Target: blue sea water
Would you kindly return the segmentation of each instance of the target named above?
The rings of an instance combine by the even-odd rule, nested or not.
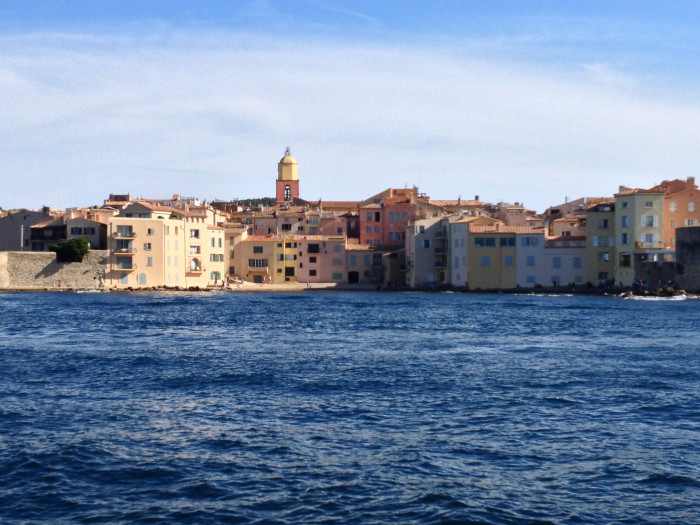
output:
[[[308,292],[291,294],[113,294],[29,293],[0,295],[0,523],[407,523],[566,524],[589,523],[700,523],[700,301],[640,301],[603,297],[394,293]]]

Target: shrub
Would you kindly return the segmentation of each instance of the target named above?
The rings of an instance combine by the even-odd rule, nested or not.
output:
[[[89,239],[85,238],[74,238],[76,239],[65,240],[58,243],[49,244],[49,250],[55,252],[56,252],[56,258],[58,262],[81,262],[83,258],[89,251]]]

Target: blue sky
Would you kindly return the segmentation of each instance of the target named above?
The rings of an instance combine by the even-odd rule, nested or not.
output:
[[[700,2],[461,1],[431,2],[322,1],[14,1],[0,0],[0,175],[2,208],[99,205],[109,192],[159,198],[176,193],[211,200],[273,195],[277,162],[288,145],[299,162],[302,198],[333,200],[364,198],[388,187],[414,186],[436,199],[480,197],[484,201],[522,202],[537,212],[570,198],[612,195],[620,185],[647,187],[666,179],[694,176],[700,160]]]

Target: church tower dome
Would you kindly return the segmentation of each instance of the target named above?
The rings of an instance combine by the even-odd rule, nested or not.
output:
[[[279,205],[292,202],[295,198],[299,196],[299,188],[298,165],[297,161],[291,154],[290,148],[286,147],[283,158],[278,162],[278,175],[276,183],[276,204]]]

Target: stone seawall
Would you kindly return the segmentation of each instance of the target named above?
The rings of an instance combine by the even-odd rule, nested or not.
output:
[[[81,263],[58,263],[54,252],[0,252],[0,289],[11,290],[72,289],[90,290],[103,288],[107,256],[108,251],[94,250],[88,253]]]

